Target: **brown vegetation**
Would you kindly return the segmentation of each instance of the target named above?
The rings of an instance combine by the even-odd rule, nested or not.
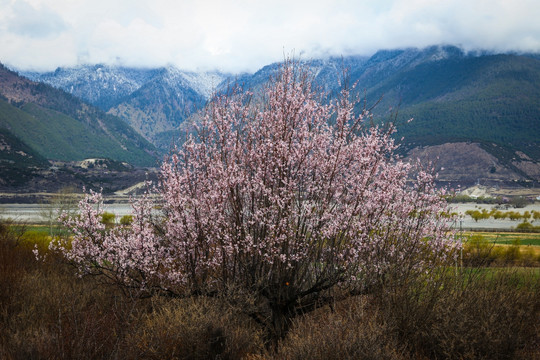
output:
[[[44,261],[36,261],[29,243],[15,227],[0,224],[0,358],[5,359],[323,359],[540,359],[540,281],[538,273],[520,269],[467,268],[462,272],[452,269],[436,269],[425,277],[386,279],[379,288],[297,318],[287,336],[275,349],[265,347],[262,329],[226,299],[199,297],[180,299],[161,297],[141,299],[136,290],[113,288],[101,284],[96,277],[78,278],[70,265],[60,261],[53,253],[48,253]]]

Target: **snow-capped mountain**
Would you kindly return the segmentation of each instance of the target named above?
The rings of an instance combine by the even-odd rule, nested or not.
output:
[[[0,128],[5,135],[4,142],[15,144],[17,148],[36,159],[35,153],[46,159],[65,161],[74,161],[92,157],[106,158],[138,165],[155,165],[156,148],[119,118],[107,114],[60,89],[32,81],[0,65]],[[14,154],[8,154],[10,158],[21,154],[19,150]],[[17,141],[24,144],[17,146]],[[24,150],[26,147],[32,151]],[[7,145],[2,148],[7,149]]]
[[[184,77],[182,72],[174,68],[161,68],[152,79],[118,103],[109,109],[108,113],[118,116],[126,121],[141,134],[152,142],[156,135],[162,132],[175,129],[192,113],[202,108],[206,101],[205,95],[194,89],[189,81]]]
[[[83,65],[73,68],[59,68],[53,72],[40,73],[30,72],[22,72],[21,74],[35,81],[43,82],[63,90],[88,102],[106,111],[123,98],[129,95],[138,89],[157,74],[155,69],[141,69],[102,65]]]
[[[334,94],[341,89],[343,80],[347,80],[351,85],[355,83],[362,89],[370,89],[385,81],[397,73],[410,70],[420,65],[452,59],[462,59],[466,57],[478,56],[480,54],[466,54],[459,48],[452,46],[433,46],[422,49],[411,48],[392,50],[380,50],[370,57],[364,56],[331,57],[322,59],[300,60],[303,66],[308,68],[313,78],[315,84],[327,93]],[[279,68],[280,63],[274,63],[265,66],[253,74],[243,74],[236,79],[246,88],[256,89],[268,80],[269,76]]]
[[[213,94],[225,91],[236,83],[246,89],[257,91],[279,67],[281,63],[272,63],[251,74],[247,73],[234,75],[217,72],[197,72],[185,71],[171,65],[165,67],[150,69],[100,65],[89,65],[72,68],[60,68],[53,72],[45,73],[21,73],[33,80],[47,83],[83,99],[109,113],[121,117],[147,139],[155,143],[157,137],[161,133],[175,130],[189,116],[203,107]],[[360,56],[332,57],[321,59],[299,60],[309,70],[317,87],[332,97],[339,93],[345,77],[349,84],[358,84],[358,90],[364,91],[369,105],[376,103],[382,95],[386,96],[377,110],[382,115],[381,109],[388,109],[400,104],[402,95],[410,85],[406,82],[388,89],[383,86],[395,76],[423,67],[427,67],[453,60],[457,61],[472,57],[485,55],[484,53],[466,54],[459,48],[451,46],[432,46],[422,49],[413,48],[392,50],[381,50],[370,57]]]
[[[199,73],[181,70],[171,65],[161,68],[133,68],[117,66],[99,65],[83,65],[72,68],[59,68],[53,72],[38,73],[34,72],[19,72],[24,76],[36,81],[40,81],[61,89],[85,100],[94,105],[98,106],[104,110],[108,110],[123,99],[138,90],[150,81],[163,80],[171,87],[182,89],[191,89],[206,99],[210,98],[214,90],[231,75],[218,72],[203,72]]]
[[[188,116],[193,112],[199,110],[219,87],[230,75],[219,72],[191,72],[181,70],[171,65],[166,67],[150,69],[100,65],[86,65],[73,68],[60,68],[53,72],[44,73],[22,72],[23,75],[33,80],[46,83],[70,93],[94,105],[111,114],[121,117],[147,139],[153,141],[155,135],[161,132],[175,129]]]
[[[231,74],[226,74],[219,72],[200,72],[202,73],[193,72],[181,71],[175,68],[169,69],[170,74],[176,73],[178,78],[183,78],[191,88],[201,95],[207,100],[211,98],[211,97],[223,83],[231,77]]]
[[[90,65],[71,68],[60,68],[53,72],[45,73],[21,73],[36,81],[41,81],[66,91],[89,102],[114,115],[121,117],[147,139],[155,143],[157,137],[161,133],[175,130],[192,113],[202,108],[213,93],[225,91],[235,83],[254,91],[260,88],[279,67],[279,62],[265,66],[253,74],[242,74],[234,75],[217,72],[195,72],[185,71],[171,65],[160,68],[150,69],[100,65]],[[345,76],[350,84],[358,83],[359,90],[369,90],[369,103],[375,103],[383,93],[377,89],[396,74],[413,69],[423,64],[438,63],[450,59],[461,59],[467,56],[460,48],[449,46],[433,46],[422,49],[416,48],[380,51],[370,57],[361,56],[333,57],[322,59],[300,60],[309,70],[317,86],[331,97],[339,92]],[[393,89],[386,94],[384,107],[399,105],[401,93]]]

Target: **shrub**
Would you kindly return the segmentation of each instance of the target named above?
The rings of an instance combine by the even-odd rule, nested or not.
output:
[[[503,359],[514,358],[517,353],[534,342],[538,332],[536,319],[540,314],[540,285],[537,275],[521,271],[500,269],[492,271],[469,269],[456,275],[451,271],[440,273],[441,277],[434,284],[420,279],[414,280],[405,287],[390,288],[388,293],[380,295],[380,313],[385,323],[395,332],[400,344],[407,344],[412,358],[463,359]]]
[[[523,221],[523,222],[517,225],[516,228],[516,229],[523,230],[531,230],[535,227],[532,224],[526,221]]]
[[[523,221],[523,222],[517,225],[516,228],[518,230],[526,232],[540,232],[540,226],[535,226],[532,224],[526,221]]]
[[[515,208],[522,208],[526,206],[529,202],[527,198],[522,196],[515,196],[510,200],[509,204]]]
[[[65,219],[74,234],[70,249],[62,243],[53,245],[84,272],[112,280],[121,286],[145,289],[149,295],[157,293],[184,297],[235,292],[256,300],[243,307],[247,314],[264,326],[269,339],[274,342],[285,335],[293,318],[334,301],[335,288],[348,287],[347,296],[380,286],[385,277],[407,278],[411,273],[422,272],[441,259],[447,259],[455,243],[446,218],[446,204],[433,182],[434,177],[420,166],[403,163],[394,152],[393,126],[370,126],[371,119],[367,111],[355,115],[359,100],[350,96],[350,89],[344,88],[338,101],[327,105],[322,95],[312,90],[309,73],[293,62],[286,62],[257,98],[248,93],[217,97],[206,108],[194,134],[162,164],[158,200],[146,195],[135,203],[132,227],[107,227],[99,221],[103,213],[101,195],[92,193],[80,203],[80,218]],[[158,217],[153,209],[156,202],[161,206],[162,216]]]
[[[107,225],[113,225],[115,221],[116,215],[113,213],[107,212],[103,212],[101,215],[101,223]]]
[[[263,325],[247,315],[245,306],[256,306],[257,297],[243,295],[241,289],[230,289],[227,294],[209,294],[181,299],[159,296],[142,299],[140,289],[103,286],[102,277],[80,277],[53,252],[47,253],[44,261],[36,261],[31,247],[20,243],[21,229],[0,224],[0,359],[158,359],[165,358],[188,359],[397,359],[540,359],[540,330],[537,319],[540,315],[540,279],[538,274],[523,268],[467,268],[462,271],[439,259],[438,265],[420,272],[411,272],[409,277],[387,276],[367,294],[351,296],[341,301],[332,302],[292,321],[292,326],[284,340],[277,342],[275,352],[264,348],[265,334]],[[350,290],[345,287],[335,287],[336,295]]]
[[[21,240],[24,229],[15,230],[8,221],[0,219],[0,315],[0,330],[2,327],[2,322],[7,321],[7,317],[13,310],[12,306],[16,306],[12,301],[18,297],[20,287],[24,281],[25,273],[33,268],[34,262],[33,254],[21,245]],[[0,331],[0,338],[2,338],[2,331]]]
[[[134,308],[133,303],[114,289],[97,286],[96,279],[89,278],[81,279],[73,274],[73,268],[61,261],[54,252],[47,253],[44,261],[36,261],[32,247],[22,243],[16,243],[10,230],[0,223],[0,359],[93,359],[110,358],[116,352],[124,334],[129,328],[130,324],[129,320]]]
[[[519,212],[509,211],[511,212],[507,212],[507,216],[510,220],[515,221],[520,219],[521,218],[521,214]]]
[[[335,304],[335,311],[327,308],[296,320],[286,339],[281,343],[278,351],[274,358],[288,360],[301,360],[305,359],[320,360],[365,359],[396,360],[409,358],[406,354],[406,346],[398,341],[397,337],[393,336],[391,327],[382,319],[376,306],[370,305],[368,297],[362,296]]]
[[[124,215],[120,220],[120,224],[126,226],[131,225],[133,221],[133,216],[131,215]]]
[[[506,247],[506,250],[504,254],[504,259],[506,263],[516,263],[521,259],[521,255],[520,248],[521,242],[519,238],[513,240],[511,245]]]
[[[470,236],[467,240],[463,249],[463,257],[464,263],[468,266],[474,266],[489,265],[493,259],[494,253],[494,245],[489,243],[483,236],[478,234],[475,234]]]
[[[170,300],[165,302],[156,298],[155,311],[142,316],[141,321],[135,332],[127,336],[125,357],[129,359],[203,359],[241,359],[250,354],[262,353],[264,348],[263,339],[260,329],[236,309],[230,307],[225,302],[214,299],[199,297],[200,298]]]
[[[471,359],[526,359],[539,358],[537,318],[540,314],[540,282],[537,275],[517,268],[491,270],[468,269],[462,272],[451,269],[440,271],[428,281],[422,276],[411,278],[408,283],[389,284],[376,294],[356,297],[335,305],[334,310],[314,313],[297,320],[286,339],[282,343],[276,356],[280,359]]]
[[[58,359],[91,358],[107,358],[113,353],[119,337],[126,325],[118,311],[118,305],[112,301],[106,288],[96,291],[95,284],[91,285],[68,273],[60,273],[46,268],[47,272],[31,272],[26,275],[17,295],[17,302],[19,306],[4,327],[9,333],[7,340],[7,347],[15,358],[54,358]]]

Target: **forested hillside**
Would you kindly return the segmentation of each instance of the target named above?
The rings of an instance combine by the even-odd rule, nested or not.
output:
[[[534,158],[540,159],[540,61],[525,56],[505,55],[466,57],[425,63],[395,75],[371,89],[367,98],[374,99],[384,93],[384,99],[378,107],[385,110],[394,104],[401,104],[398,113],[398,118],[404,124],[408,118],[414,118],[413,122],[400,127],[400,133],[410,145],[430,145],[461,141],[491,142],[521,151]]]
[[[69,94],[42,83],[36,83],[20,76],[0,65],[0,128],[3,128],[42,156],[48,159],[70,161],[93,157],[104,157],[139,165],[156,165],[156,152],[155,147],[138,134],[126,123],[117,117],[109,115]]]

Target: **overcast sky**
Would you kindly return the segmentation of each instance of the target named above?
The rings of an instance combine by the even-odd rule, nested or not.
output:
[[[304,59],[333,55],[370,55],[379,49],[407,47],[422,47],[434,44],[451,44],[462,46],[465,50],[480,49],[499,51],[517,51],[540,52],[540,0],[259,0],[52,0],[0,0],[0,61],[18,69],[53,70],[59,66],[71,66],[83,63],[102,63],[135,66],[157,66],[172,64],[191,70],[253,71],[270,62],[282,60],[285,54],[294,53]]]

